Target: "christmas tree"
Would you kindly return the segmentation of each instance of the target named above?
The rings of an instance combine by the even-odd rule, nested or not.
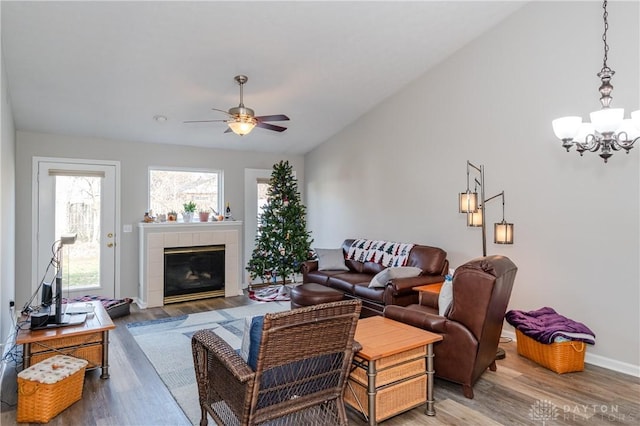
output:
[[[310,234],[306,229],[306,208],[301,202],[296,180],[288,160],[274,164],[267,194],[267,202],[258,220],[258,230],[255,242],[255,247],[246,269],[250,273],[251,279],[261,278],[263,282],[276,281],[285,284],[292,275],[300,271],[301,264],[310,258],[311,242]]]

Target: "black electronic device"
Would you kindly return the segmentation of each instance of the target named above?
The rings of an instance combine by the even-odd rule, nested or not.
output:
[[[55,311],[53,321],[56,324],[62,324],[62,277],[61,268],[59,268],[58,273],[55,279]]]
[[[54,282],[56,286],[52,289],[50,284],[42,282],[42,302],[43,308],[39,313],[32,314],[31,325],[31,329],[54,328],[83,323],[86,318],[86,314],[74,315],[64,315],[62,307],[62,289],[63,285],[62,280],[62,249],[64,245],[70,244],[74,244],[76,238],[76,234],[65,234],[61,236],[60,240],[56,241],[57,246],[50,264],[55,264],[57,269]],[[46,319],[42,320],[43,315]],[[47,313],[43,312],[50,311]]]
[[[52,300],[53,296],[52,287],[51,283],[49,283],[43,282],[42,286],[41,299],[41,303],[42,307],[48,307],[52,304]]]
[[[43,328],[47,323],[49,318],[49,314],[47,313],[32,313],[30,317],[30,328],[33,329]]]

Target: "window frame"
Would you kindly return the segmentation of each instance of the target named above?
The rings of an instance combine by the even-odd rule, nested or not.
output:
[[[157,166],[156,166],[149,166],[147,172],[147,209],[149,209],[151,204],[151,172],[154,171],[179,172],[206,173],[214,173],[218,174],[218,207],[219,211],[223,211],[225,207],[224,200],[224,171],[221,169],[206,168],[190,167]]]

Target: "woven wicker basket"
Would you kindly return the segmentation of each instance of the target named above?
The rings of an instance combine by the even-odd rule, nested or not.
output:
[[[525,335],[516,328],[517,350],[519,354],[559,374],[584,370],[584,360],[586,349],[586,343],[579,341],[560,342],[549,344],[543,344]]]
[[[19,375],[17,379],[18,389],[18,405],[16,415],[16,419],[18,423],[47,423],[54,417],[72,404],[81,399],[83,388],[85,372],[85,367],[81,367],[78,371],[55,383],[49,384],[42,383],[22,378]]]
[[[415,407],[425,404],[426,399],[427,375],[417,377],[390,387],[384,387],[376,393],[376,422],[380,422]],[[344,399],[346,403],[355,409],[365,413],[369,413],[369,407],[367,387],[349,378],[348,386],[344,392]]]

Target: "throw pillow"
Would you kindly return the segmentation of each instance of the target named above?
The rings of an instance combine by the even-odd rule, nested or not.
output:
[[[445,280],[442,286],[440,291],[438,300],[439,314],[441,316],[445,316],[452,302],[453,297],[452,288],[452,280]]]
[[[380,288],[384,288],[389,281],[398,278],[407,278],[419,276],[422,272],[420,268],[408,266],[403,266],[401,267],[390,267],[383,270],[374,276],[370,283],[368,287],[373,288],[379,287]]]
[[[322,271],[325,270],[342,270],[347,271],[349,270],[345,263],[344,254],[342,248],[336,249],[322,249],[316,248],[314,250],[317,256],[318,260],[318,270]]]
[[[242,358],[246,363],[248,359],[250,340],[250,333],[251,323],[254,316],[245,317],[244,327],[243,332],[241,346],[237,352]]]
[[[263,316],[245,317],[245,325],[242,342],[239,354],[255,372],[259,347],[261,342],[262,331],[264,318]]]

